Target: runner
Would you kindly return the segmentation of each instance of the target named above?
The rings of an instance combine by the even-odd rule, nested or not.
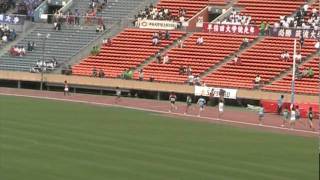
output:
[[[218,109],[218,118],[219,120],[222,115],[223,115],[224,107],[223,99],[221,99],[219,100]]]
[[[116,94],[115,103],[119,103],[121,101],[120,97],[121,99],[121,89],[118,87],[116,87]]]
[[[69,95],[70,95],[69,90],[69,86],[67,82],[67,80],[65,80],[64,83],[64,96]]]
[[[186,101],[186,109],[184,114],[187,114],[189,110],[192,105],[192,99],[190,95],[188,95]]]
[[[281,127],[285,127],[286,122],[288,122],[289,118],[289,112],[287,108],[285,108],[283,112],[283,125],[282,123]]]
[[[259,121],[259,122],[260,127],[263,123],[264,112],[264,108],[261,104],[261,106],[258,111]]]
[[[199,105],[199,112],[198,117],[202,116],[201,115],[201,113],[204,109],[206,102],[206,100],[202,97],[201,96],[198,100],[197,104]]]
[[[177,110],[177,105],[176,107],[175,102],[177,98],[177,97],[174,92],[171,92],[170,97],[169,95],[170,107],[169,112],[172,112],[174,109]]]
[[[309,107],[308,113],[307,114],[309,126],[314,132],[315,130],[315,128],[313,126],[313,111],[312,107]]]
[[[294,107],[292,107],[290,119],[290,127],[292,130],[295,126],[296,116],[296,112]]]

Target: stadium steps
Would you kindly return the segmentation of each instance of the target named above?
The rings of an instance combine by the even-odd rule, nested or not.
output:
[[[238,58],[241,54],[249,49],[259,43],[264,39],[264,36],[259,36],[250,43],[249,46],[243,49],[236,51],[232,54],[230,56],[224,57],[226,58],[222,61],[216,64],[215,64],[206,71],[200,74],[200,78],[202,79],[211,74],[219,68],[224,65],[228,63],[229,62],[233,61],[233,60],[237,54]]]
[[[36,46],[34,50],[30,52],[26,51],[26,55],[22,57],[11,57],[7,50],[0,58],[0,70],[11,70],[28,71],[31,66],[35,65],[36,61],[42,59],[43,53],[42,47],[43,45],[43,40],[37,36],[38,33],[46,35],[48,33],[52,34],[46,41],[45,52],[44,57],[47,61],[52,59],[52,57],[56,57],[59,64],[67,63],[70,58],[77,53],[84,47],[97,38],[100,34],[96,33],[93,29],[81,29],[78,27],[69,26],[67,27],[63,26],[61,31],[57,31],[53,30],[52,25],[42,24],[30,32],[19,41],[17,41],[17,45],[23,45],[27,51],[27,42],[30,41],[34,41]]]
[[[159,51],[161,56],[162,56],[168,52],[173,48],[177,47],[178,45],[178,44],[177,40],[181,40],[182,42],[188,38],[192,35],[192,33],[188,33],[179,38],[170,45],[167,47],[166,47],[161,51]],[[135,71],[135,77],[137,80],[138,76],[138,71],[149,65],[151,63],[155,61],[156,59],[156,57],[154,56],[149,57],[146,61],[145,61],[138,66]]]

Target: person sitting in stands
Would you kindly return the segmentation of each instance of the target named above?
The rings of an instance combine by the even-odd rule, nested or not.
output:
[[[26,54],[26,50],[25,50],[24,46],[21,46],[20,49],[20,56],[24,56]]]
[[[183,43],[179,38],[178,42],[178,46],[179,48],[183,48]]]
[[[179,68],[179,75],[181,75],[185,73],[186,71],[186,67],[185,67],[181,65]]]
[[[194,80],[194,84],[197,86],[201,86],[201,81],[199,76],[197,76],[199,75],[195,76]]]
[[[254,83],[254,87],[257,88],[259,87],[261,83],[261,79],[260,75],[257,75],[255,78]]]
[[[240,49],[244,49],[244,48],[248,47],[249,43],[249,39],[246,37],[242,40],[242,44],[240,45]]]
[[[168,30],[165,32],[165,39],[168,40],[170,39],[170,34]]]
[[[161,56],[160,52],[157,52],[155,56],[156,57],[156,61],[159,65],[161,62]]]
[[[163,58],[163,64],[165,64],[169,63],[169,56],[166,54]]]
[[[302,61],[302,56],[300,52],[299,51],[296,55],[296,62],[300,64]]]
[[[203,37],[201,36],[199,37],[198,38],[196,42],[197,45],[203,45],[204,41]]]
[[[103,70],[104,69],[100,69],[98,75],[100,78],[104,78],[105,76],[105,74]]]
[[[284,51],[280,56],[281,60],[282,60],[286,62],[289,60],[290,56],[288,52],[286,51]]]
[[[144,77],[143,69],[142,69],[140,70],[139,71],[139,80],[142,81],[143,81]]]
[[[241,58],[236,55],[234,59],[234,65],[241,65]]]
[[[189,75],[187,76],[192,75],[192,70],[190,66],[189,65],[186,69],[186,74]]]
[[[314,77],[314,72],[312,68],[310,67],[309,66],[307,77],[312,78]]]
[[[188,83],[189,85],[193,85],[194,81],[194,77],[191,73],[189,76],[188,74]]]
[[[155,37],[153,37],[152,41],[152,45],[155,46],[157,46],[159,42],[159,39]]]
[[[95,77],[97,77],[98,73],[96,68],[93,68],[92,72],[92,76]]]

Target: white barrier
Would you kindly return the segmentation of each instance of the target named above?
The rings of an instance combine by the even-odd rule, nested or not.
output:
[[[195,96],[210,96],[211,93],[213,96],[214,97],[220,97],[219,95],[220,89],[223,89],[225,91],[224,96],[225,98],[230,99],[236,99],[237,97],[237,91],[239,90],[235,89],[219,88],[210,87],[202,86],[195,86]]]

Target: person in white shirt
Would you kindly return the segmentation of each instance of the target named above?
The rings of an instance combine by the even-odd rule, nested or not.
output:
[[[5,43],[9,42],[8,41],[8,39],[6,35],[2,36],[2,41]]]
[[[296,61],[299,63],[303,62],[302,61],[302,56],[300,52],[299,51],[296,55]]]
[[[203,37],[201,36],[199,37],[198,38],[196,42],[197,45],[203,45],[204,41]]]
[[[169,62],[169,56],[166,54],[163,58],[163,64],[165,64]]]
[[[296,116],[296,112],[294,106],[291,105],[292,108],[291,108],[290,123],[290,127],[292,130],[295,126]]]
[[[224,104],[222,100],[220,100],[218,106],[218,119],[220,119],[223,114],[224,110]]]
[[[290,56],[288,52],[286,51],[285,51],[281,54],[280,58],[284,61],[287,62],[290,58]]]

